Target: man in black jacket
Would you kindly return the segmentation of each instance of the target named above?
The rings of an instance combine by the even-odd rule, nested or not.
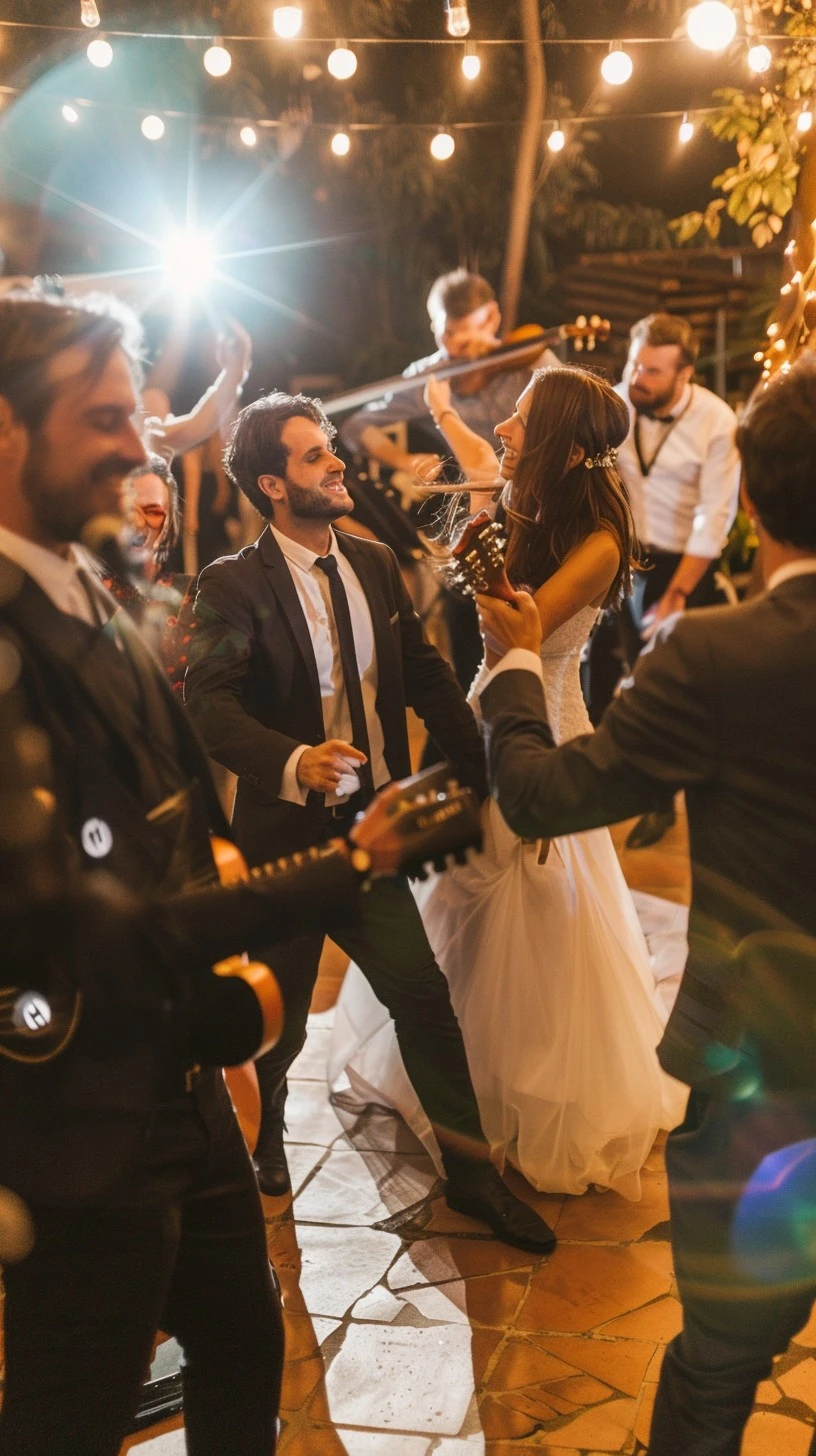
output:
[[[293,851],[349,825],[377,788],[409,772],[406,706],[415,709],[464,782],[484,792],[484,756],[473,716],[449,667],[425,638],[388,547],[333,530],[331,523],[354,508],[343,481],[344,464],[330,449],[334,431],[317,401],[273,393],[244,408],[237,420],[226,453],[226,470],[269,524],[256,542],[237,555],[214,563],[200,576],[185,693],[192,716],[211,755],[239,776],[233,824],[237,844],[250,859],[267,857],[273,845]],[[505,1187],[489,1160],[459,1027],[408,884],[400,878],[376,884],[364,899],[361,925],[334,937],[360,967],[393,1016],[406,1070],[437,1133],[448,1178],[447,1199],[452,1208],[483,1219],[510,1243],[546,1250],[555,1244],[551,1229]],[[274,950],[274,968],[284,994],[287,1026],[277,1047],[256,1062],[262,1102],[262,1120],[255,1160],[261,1191],[280,1195],[290,1188],[283,1145],[286,1072],[302,1046],[324,933],[318,929]]]
[[[816,1172],[816,1081],[813,1039],[816,991],[816,360],[808,355],[756,395],[738,431],[748,508],[757,518],[767,593],[740,606],[689,613],[638,665],[632,686],[607,710],[596,734],[553,748],[538,669],[540,626],[532,599],[519,592],[512,606],[480,597],[483,627],[509,650],[482,691],[493,789],[507,821],[521,836],[556,836],[610,823],[664,805],[678,788],[686,792],[692,871],[689,956],[679,994],[658,1052],[664,1069],[692,1087],[685,1123],[668,1137],[667,1154],[675,1262],[685,1329],[666,1349],[651,1433],[650,1456],[737,1456],[758,1381],[805,1322],[816,1294],[812,1209]]]

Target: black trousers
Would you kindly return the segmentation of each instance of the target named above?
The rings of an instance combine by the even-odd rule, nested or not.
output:
[[[143,1160],[124,1189],[103,1207],[75,1209],[34,1207],[36,1243],[28,1259],[5,1270],[5,1393],[0,1425],[1,1456],[52,1456],[65,1450],[87,1456],[116,1456],[138,1403],[157,1328],[176,1336],[185,1354],[182,1369],[187,1450],[195,1456],[270,1456],[275,1449],[283,1351],[281,1315],[269,1268],[262,1211],[252,1168],[220,1073],[206,1073],[194,1092],[159,1107]]]
[[[668,552],[652,547],[642,547],[644,570],[635,571],[631,596],[625,599],[619,611],[605,611],[592,636],[582,672],[583,689],[591,720],[597,726],[613,696],[621,677],[630,674],[644,645],[642,636],[643,618],[648,611],[664,594],[682,558],[682,553]],[[714,577],[719,561],[713,560],[687,601],[687,609],[713,605],[718,600]]]
[[[757,1383],[769,1376],[773,1357],[782,1352],[808,1319],[816,1290],[816,1096],[760,1096],[748,1101],[731,1103],[692,1091],[685,1123],[669,1135],[666,1150],[675,1266],[684,1316],[684,1330],[667,1348],[656,1399],[649,1448],[650,1456],[739,1456],[743,1429],[752,1409]],[[776,1153],[759,1175],[759,1164]]]
[[[362,915],[359,923],[331,932],[336,942],[358,965],[392,1016],[406,1071],[435,1130],[444,1157],[488,1157],[459,1024],[451,1004],[447,982],[435,959],[406,878],[376,879],[362,897]],[[262,1104],[262,1119],[258,1147],[262,1149],[265,1136],[275,1134],[282,1119],[286,1072],[305,1042],[307,1017],[325,936],[319,932],[270,947],[267,956],[282,989],[285,1011],[284,1033],[275,1048],[256,1061]]]

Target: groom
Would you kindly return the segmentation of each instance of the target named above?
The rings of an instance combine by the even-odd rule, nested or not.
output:
[[[332,529],[332,522],[354,509],[343,480],[345,465],[330,449],[334,430],[315,400],[275,392],[244,408],[236,422],[225,457],[227,472],[268,523],[255,544],[206,568],[200,579],[186,688],[190,710],[211,755],[239,776],[233,825],[236,841],[252,864],[343,834],[378,788],[410,772],[405,705],[413,707],[454,765],[459,778],[484,794],[484,754],[473,715],[447,664],[425,639],[389,548]],[[360,927],[335,934],[340,946],[355,960],[391,1014],[408,1075],[436,1131],[448,1179],[446,1195],[450,1207],[483,1220],[509,1243],[546,1252],[556,1243],[550,1227],[508,1190],[489,1160],[460,1031],[444,977],[434,958],[407,882],[374,880],[364,898]],[[315,930],[269,951],[285,1002],[285,1027],[277,1046],[256,1062],[263,1107],[255,1162],[261,1192],[284,1195],[290,1187],[283,1145],[286,1073],[305,1040],[306,1022],[324,934],[316,923]]]
[[[756,396],[738,431],[748,510],[756,519],[767,592],[743,605],[691,613],[637,666],[633,686],[609,707],[596,733],[553,749],[540,678],[538,613],[527,594],[517,593],[514,606],[479,597],[483,628],[509,650],[481,692],[493,791],[510,826],[525,838],[561,836],[659,808],[681,787],[686,793],[692,865],[689,955],[679,995],[658,1052],[664,1069],[692,1087],[686,1120],[667,1140],[674,1259],[684,1314],[684,1330],[667,1348],[654,1411],[649,1456],[736,1456],[758,1383],[806,1320],[816,1295],[814,1212],[816,1180],[816,399],[816,358],[808,354]]]

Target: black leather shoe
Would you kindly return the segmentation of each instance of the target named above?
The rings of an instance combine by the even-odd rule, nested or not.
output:
[[[515,1247],[542,1253],[550,1253],[556,1246],[556,1235],[544,1220],[506,1187],[496,1169],[492,1165],[479,1163],[457,1167],[448,1178],[445,1201],[452,1210],[482,1220],[505,1242]]]
[[[676,814],[673,807],[668,810],[662,811],[652,811],[645,814],[635,823],[626,839],[626,848],[645,848],[657,843],[676,822]]]
[[[255,1169],[259,1188],[262,1194],[274,1197],[281,1197],[291,1192],[291,1183],[283,1144],[282,1127],[278,1138],[265,1140],[263,1148],[258,1147],[253,1158],[253,1164]]]

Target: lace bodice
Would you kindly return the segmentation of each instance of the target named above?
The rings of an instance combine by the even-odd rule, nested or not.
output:
[[[553,633],[542,645],[541,654],[548,718],[555,741],[559,743],[593,730],[585,704],[580,683],[580,663],[582,651],[599,614],[597,608],[587,605]]]

